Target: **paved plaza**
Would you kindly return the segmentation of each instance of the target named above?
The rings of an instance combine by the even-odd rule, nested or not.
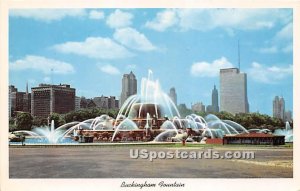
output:
[[[186,150],[188,151],[192,150],[197,151],[204,148],[190,148],[174,147],[169,148],[165,147],[117,146],[81,146],[77,147],[41,147],[31,148],[29,147],[9,148],[9,174],[10,178],[289,178],[293,177],[293,173],[292,162],[293,152],[291,148],[248,147],[245,149],[255,151],[255,159],[249,160],[193,159],[158,159],[151,162],[145,159],[131,159],[129,155],[129,150],[137,148],[146,148],[150,151]],[[228,150],[245,150],[244,148],[221,147],[213,148],[221,153]]]

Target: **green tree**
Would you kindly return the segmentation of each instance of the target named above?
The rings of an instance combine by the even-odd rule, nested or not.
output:
[[[216,113],[216,115],[217,117],[222,120],[230,120],[234,121],[234,115],[231,114],[231,113],[224,111],[220,111],[222,112]]]
[[[272,123],[274,124],[272,124],[276,129],[280,128],[284,128],[285,126],[284,122],[280,119],[276,118],[272,118]]]
[[[271,130],[273,131],[278,128],[284,128],[285,126],[284,122],[280,119],[274,118],[264,114],[256,113],[238,113],[234,115],[230,114],[232,113],[221,111],[223,112],[215,113],[216,116],[222,120],[231,120],[240,124],[246,128],[247,129],[255,129],[257,128],[262,129],[266,128]]]
[[[116,118],[119,111],[117,110],[119,109],[109,109],[97,108],[93,108],[91,109],[83,109],[75,111],[72,111],[64,115],[63,120],[67,123],[74,121],[83,121],[89,119],[98,117],[104,114],[106,114],[110,116],[111,117]]]
[[[203,112],[195,112],[195,114],[200,116],[204,118],[204,117],[208,115],[208,113],[201,111]]]
[[[24,112],[19,112],[17,113],[16,122],[16,126],[18,130],[31,130],[31,127],[33,123],[31,122],[33,122],[33,118],[30,113]]]
[[[63,115],[56,113],[52,113],[49,118],[49,122],[52,122],[50,121],[54,120],[55,128],[56,128],[66,123]]]
[[[9,132],[13,132],[17,130],[18,130],[16,126],[17,125],[11,124],[9,124]]]
[[[47,118],[37,117],[37,116],[33,118],[33,123],[32,121],[33,125],[34,126],[35,126],[39,127],[48,125],[48,119]]]
[[[16,123],[15,124],[15,119],[13,118],[9,118],[9,132],[12,132],[17,130]]]

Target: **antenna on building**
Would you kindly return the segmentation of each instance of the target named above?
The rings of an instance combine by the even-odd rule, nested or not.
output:
[[[26,81],[26,94],[28,94],[28,81]]]
[[[238,38],[238,68],[240,71],[240,43]]]

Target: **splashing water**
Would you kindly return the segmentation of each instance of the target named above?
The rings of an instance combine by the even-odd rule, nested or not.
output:
[[[293,142],[293,130],[290,125],[289,122],[286,122],[285,125],[285,129],[276,129],[274,133],[276,135],[284,135],[285,137],[285,142]]]
[[[161,90],[160,85],[158,80],[153,81],[153,74],[150,69],[148,73],[148,78],[142,78],[141,89],[140,94],[134,95],[128,98],[122,106],[120,110],[116,120],[119,120],[120,116],[124,117],[124,116],[130,119],[136,119],[134,118],[142,119],[146,119],[148,114],[149,114],[151,118],[156,118],[158,119],[166,117],[167,118],[173,119],[175,116],[180,117],[180,115],[175,105],[168,95]]]
[[[107,139],[111,141],[118,141],[123,134],[128,134],[128,132],[138,132],[140,136],[145,136],[149,141],[153,140],[158,142],[165,141],[180,141],[189,137],[190,136],[197,136],[201,138],[221,138],[227,134],[249,133],[246,129],[240,125],[230,120],[220,120],[217,116],[210,114],[204,118],[201,116],[194,114],[189,115],[182,118],[180,115],[176,106],[166,93],[163,92],[160,86],[159,81],[154,79],[153,72],[149,69],[147,78],[142,78],[141,83],[141,90],[139,94],[133,95],[127,99],[120,109],[116,119],[113,118],[107,115],[102,115],[93,119],[89,119],[82,122],[71,122],[54,129],[54,122],[52,119],[50,127],[45,127],[35,128],[34,132],[28,133],[33,137],[46,137],[49,143],[62,143],[68,138],[78,136],[78,131],[82,130],[90,132],[104,132],[110,131],[112,134]]]

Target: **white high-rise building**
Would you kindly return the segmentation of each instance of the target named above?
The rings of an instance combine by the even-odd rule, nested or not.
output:
[[[248,113],[249,111],[249,107],[247,95],[247,77],[246,73],[240,73],[239,69],[237,68],[228,68],[226,69],[221,69],[220,72],[220,111],[225,111],[229,112],[233,114],[240,113]]]
[[[137,81],[135,76],[131,70],[130,74],[125,74],[123,75],[122,84],[122,90],[121,94],[120,105],[119,104],[120,108],[124,102],[132,95],[138,94],[137,93]]]
[[[277,96],[276,95],[273,101],[273,116],[274,118],[278,118],[284,120],[285,118],[285,102],[283,97],[280,98]]]

